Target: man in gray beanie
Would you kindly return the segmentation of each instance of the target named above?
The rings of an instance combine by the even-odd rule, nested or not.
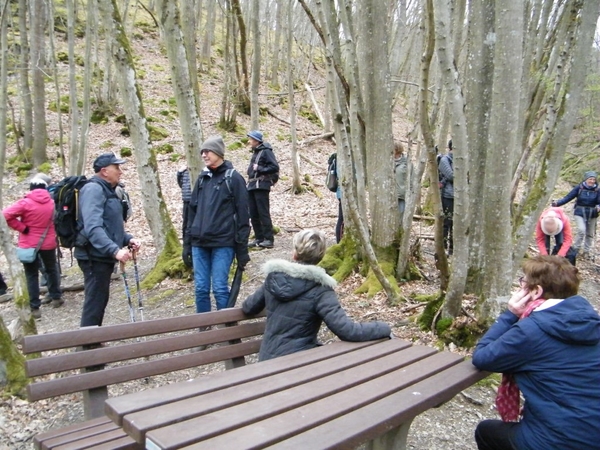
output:
[[[234,170],[230,161],[224,160],[225,152],[225,145],[221,136],[211,136],[202,144],[201,153],[205,166],[194,185],[189,204],[184,236],[184,244],[182,257],[185,264],[194,269],[196,313],[211,311],[210,292],[211,288],[216,301],[217,309],[226,308],[229,297],[228,275],[235,255],[239,269],[244,269],[250,259],[247,250],[249,230],[248,196],[244,178]]]
[[[598,215],[600,208],[600,195],[597,180],[597,173],[594,171],[588,171],[584,173],[583,181],[572,189],[566,196],[559,200],[552,202],[552,206],[557,207],[576,199],[574,211],[574,216],[577,227],[577,233],[575,242],[573,247],[577,250],[582,258],[590,258],[593,254],[593,247]]]

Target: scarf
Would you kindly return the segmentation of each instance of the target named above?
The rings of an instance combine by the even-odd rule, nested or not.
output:
[[[501,417],[504,422],[519,422],[521,413],[520,402],[520,392],[514,376],[512,373],[503,373],[501,383],[499,387],[495,401],[496,407]],[[520,317],[519,320],[523,319],[530,315],[532,311],[543,303],[546,299],[538,299],[530,303]]]

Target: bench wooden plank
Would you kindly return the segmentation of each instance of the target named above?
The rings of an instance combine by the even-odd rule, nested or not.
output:
[[[138,412],[125,416],[123,426],[126,432],[138,442],[143,443],[145,433],[149,430],[209,413],[216,410],[261,398],[267,395],[292,389],[313,380],[320,379],[321,392],[313,383],[308,396],[323,395],[331,390],[330,379],[336,377],[336,389],[340,390],[345,388],[344,382],[351,383],[357,382],[351,377],[343,375],[349,369],[370,360],[374,363],[369,366],[362,364],[366,367],[356,376],[360,379],[377,376],[435,353],[434,349],[423,347],[408,347],[406,342],[395,345],[382,344],[342,355],[337,357],[334,364],[326,360],[287,371],[285,376],[263,378],[245,383],[242,389],[235,386],[203,394],[200,401],[195,397]],[[390,354],[390,350],[401,347],[404,351]],[[304,393],[298,397],[303,398]]]
[[[220,433],[209,439],[199,442],[186,448],[198,450],[205,449],[224,448],[222,444],[227,443],[226,447],[239,449],[262,448],[322,424],[334,422],[357,409],[362,411],[366,406],[397,392],[415,392],[415,388],[421,380],[438,373],[441,379],[445,379],[446,372],[463,360],[460,356],[448,353],[437,353],[406,368],[395,371],[349,389],[281,413],[263,418],[258,422],[254,422],[243,427],[234,429],[226,433]],[[310,449],[329,448],[318,439],[306,446],[293,447]],[[365,427],[361,422],[354,424],[353,432],[358,432]],[[380,415],[389,415],[394,409],[386,409],[379,412]],[[331,433],[335,435],[342,430],[335,427]],[[154,440],[155,433],[148,433],[148,439]],[[403,408],[402,404],[396,404],[394,408]],[[336,441],[337,435],[329,438]],[[344,444],[343,448],[354,448]]]
[[[302,366],[309,362],[316,362],[378,344],[375,348],[379,353],[383,350],[378,346],[387,341],[371,341],[359,343],[338,342],[334,345],[326,345],[313,349],[309,352],[302,352],[243,367],[234,371],[230,371],[225,374],[212,374],[198,378],[187,383],[178,383],[124,396],[111,398],[106,401],[106,414],[116,423],[121,425],[123,416],[145,409],[151,406],[156,406],[192,397],[201,394],[248,382],[260,378],[265,370],[269,370],[274,374],[294,369]]]
[[[109,342],[167,333],[231,322],[235,322],[251,320],[266,316],[264,312],[254,316],[246,316],[240,308],[230,308],[206,313],[151,320],[133,323],[119,324],[101,327],[89,327],[58,333],[26,336],[23,341],[23,352],[27,354],[64,348],[69,348],[103,342]]]
[[[220,435],[251,424],[252,434],[238,435],[239,441],[227,439],[227,448],[255,448],[250,441],[253,437],[262,441],[271,425],[256,430],[257,422],[263,421],[264,425],[276,416],[286,417],[290,424],[294,424],[306,415],[315,416],[310,420],[324,421],[329,420],[395,392],[462,361],[460,356],[449,353],[435,353],[429,357],[408,366],[400,364],[394,368],[394,360],[399,360],[398,355],[391,355],[363,364],[360,371],[343,371],[330,375],[306,385],[301,385],[231,407],[223,409],[165,427],[150,431],[146,434],[146,447],[156,444],[161,448],[172,449],[191,444],[205,439],[214,438],[214,442],[206,443],[205,448],[225,448],[215,442],[222,442]],[[413,349],[417,351],[426,351],[426,347],[411,347],[404,352]],[[312,403],[305,409],[301,406]]]
[[[369,440],[381,436],[385,441],[385,435],[403,424],[408,424],[419,414],[433,407],[437,407],[453,398],[456,394],[488,376],[489,372],[478,371],[470,361],[464,361],[410,387],[370,404],[283,441],[273,444],[269,449],[284,450],[334,448],[354,448]],[[286,427],[285,418],[280,416],[269,419],[268,427],[275,429]],[[392,448],[404,448],[400,445]]]
[[[50,356],[28,360],[26,365],[27,375],[31,377],[82,368],[90,366],[139,358],[187,349],[202,345],[207,345],[231,341],[236,339],[254,337],[263,334],[265,327],[265,321],[246,323],[233,327],[214,329],[209,331],[197,332],[180,336],[167,337],[155,340],[148,340],[144,342],[134,342],[119,346],[99,348],[95,349]]]
[[[92,449],[105,448],[113,450],[143,450],[144,447],[125,434],[123,430],[119,428],[94,436],[78,439],[65,444],[49,447],[48,450],[77,450]]]
[[[68,377],[33,383],[28,385],[27,389],[29,401],[33,401],[109,385],[189,368],[247,355],[257,353],[260,347],[261,340],[254,340],[238,344],[209,349],[201,352],[172,356],[167,358],[141,362],[124,366],[113,367],[94,372],[75,374]]]
[[[105,422],[92,427],[86,427],[78,430],[74,428],[69,434],[62,434],[58,436],[40,441],[42,450],[49,450],[54,449],[60,446],[65,446],[75,441],[87,438],[94,438],[103,434],[117,430],[118,431],[123,431],[117,425],[111,422]],[[98,437],[99,440],[103,438]]]
[[[41,433],[35,436],[33,440],[34,446],[39,450],[41,447],[41,442],[47,440],[51,439],[68,434],[74,431],[83,430],[93,428],[103,424],[112,423],[108,417],[100,417],[88,421],[67,426],[62,428],[50,430],[46,432]]]

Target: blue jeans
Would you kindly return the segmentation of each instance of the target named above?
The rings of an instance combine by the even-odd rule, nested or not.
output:
[[[193,246],[192,250],[193,268],[194,272],[196,312],[198,313],[211,311],[210,292],[212,279],[212,290],[216,301],[217,309],[221,309],[226,308],[230,292],[228,284],[228,276],[235,252],[233,247],[222,247],[210,248]]]

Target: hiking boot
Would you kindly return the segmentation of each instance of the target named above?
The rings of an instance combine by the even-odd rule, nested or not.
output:
[[[49,297],[48,293],[41,301],[42,306],[43,305],[46,305],[52,303],[53,299]]]
[[[261,243],[263,242],[256,239],[255,240],[248,243],[248,248],[252,248],[257,247],[261,245]]]
[[[272,240],[264,240],[258,244],[259,247],[266,248],[273,248],[274,246],[274,244]]]
[[[41,319],[42,315],[40,310],[38,309],[40,308],[32,308],[31,310],[31,314],[34,319],[37,320]]]
[[[53,308],[57,308],[61,307],[64,303],[64,300],[61,298],[57,299],[52,300],[52,306]]]

